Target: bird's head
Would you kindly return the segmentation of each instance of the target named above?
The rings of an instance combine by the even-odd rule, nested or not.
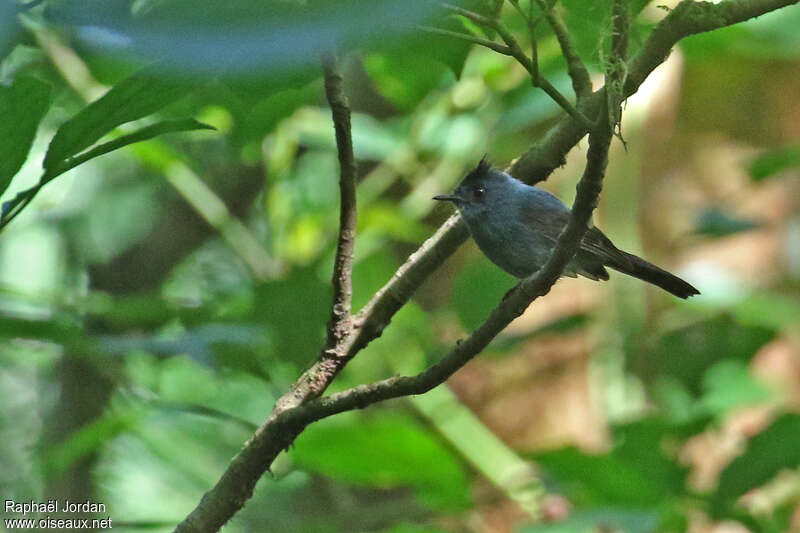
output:
[[[462,181],[452,194],[446,194],[433,197],[434,200],[451,202],[455,205],[465,218],[469,219],[480,215],[494,209],[501,209],[513,194],[513,178],[501,170],[493,168],[484,157],[472,171]]]

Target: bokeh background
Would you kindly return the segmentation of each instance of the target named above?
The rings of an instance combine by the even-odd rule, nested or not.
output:
[[[426,2],[232,3],[228,7],[175,1],[43,3],[0,22],[0,83],[31,75],[51,84],[53,100],[27,162],[2,200],[35,183],[47,145],[60,124],[136,69],[156,58],[194,89],[160,115],[195,117],[218,130],[173,134],[93,160],[50,183],[0,238],[0,497],[20,501],[57,499],[104,501],[118,531],[169,531],[193,506],[322,345],[331,295],[329,284],[338,216],[338,166],[331,117],[324,99],[318,53],[336,41],[353,116],[354,147],[359,163],[359,218],[353,305],[360,307],[451,212],[430,197],[451,190],[484,153],[501,168],[520,155],[560,117],[560,111],[509,57],[406,27],[415,22],[460,31],[478,31],[456,17],[441,18]],[[704,532],[785,531],[800,527],[800,36],[800,8],[794,6],[741,25],[684,40],[625,106],[621,141],[615,140],[595,222],[618,246],[674,271],[703,292],[686,302],[620,274],[604,284],[564,278],[445,386],[427,394],[329,418],[308,428],[259,484],[255,496],[225,531],[302,532],[486,532],[681,531]],[[484,258],[471,240],[420,288],[387,330],[347,367],[332,390],[425,368],[481,323],[514,281]],[[565,0],[559,3],[572,37],[600,84],[610,1]],[[556,40],[543,23],[536,29],[542,72],[567,95],[570,85]],[[585,158],[585,139],[543,186],[570,203]],[[665,11],[657,3],[634,2],[633,53]],[[527,45],[525,24],[507,4],[500,18]]]

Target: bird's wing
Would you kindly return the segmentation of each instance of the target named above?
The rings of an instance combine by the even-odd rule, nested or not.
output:
[[[631,267],[629,258],[621,251],[598,229],[592,226],[588,229],[583,238],[579,250],[597,258],[604,264],[616,264],[625,267]],[[534,210],[523,210],[521,217],[525,223],[535,228],[555,244],[561,232],[568,222],[570,214],[569,210],[541,208]]]
[[[591,253],[602,258],[603,263],[609,265],[619,265],[623,267],[632,267],[631,262],[627,255],[616,247],[600,230],[595,227],[590,227],[584,235],[580,249]]]

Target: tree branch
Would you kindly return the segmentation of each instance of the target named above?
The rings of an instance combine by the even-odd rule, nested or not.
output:
[[[529,13],[525,13],[518,0],[509,0],[510,2],[520,15],[526,22],[529,32],[529,38],[531,42],[531,58],[535,71],[532,75],[534,79],[534,85],[538,85],[540,74],[539,76],[538,63],[538,47],[535,32],[535,27],[537,23],[532,17],[532,9],[529,9]],[[529,7],[532,8],[532,2]]]
[[[626,58],[629,39],[629,15],[627,3],[623,0],[614,0],[612,8],[612,34],[611,53],[606,68],[604,89],[606,94],[606,104],[608,112],[608,124],[619,132],[620,139],[622,139],[621,132],[621,104],[624,99],[624,86],[627,73]]]
[[[612,128],[598,128],[591,134],[586,171],[578,186],[578,192],[569,224],[560,237],[555,251],[544,267],[534,277],[522,281],[481,327],[437,364],[417,376],[393,378],[322,398],[310,400],[306,392],[320,390],[319,383],[329,383],[337,370],[321,359],[304,373],[289,393],[290,401],[280,401],[267,420],[232,461],[221,478],[177,528],[178,532],[199,532],[216,531],[232,517],[251,495],[256,483],[281,450],[289,446],[309,423],[333,414],[399,396],[423,393],[438,384],[476,354],[515,316],[520,315],[534,298],[547,292],[573,253],[584,231],[599,192]],[[454,215],[427,241],[406,262],[354,319],[354,333],[348,337],[346,357],[339,360],[345,362],[380,334],[394,315],[409,299],[418,286],[466,240],[468,233],[461,218]],[[685,1],[674,9],[655,29],[639,53],[628,65],[623,98],[633,93],[652,70],[666,58],[672,46],[682,37],[730,25],[797,2],[797,0],[734,0],[718,4]],[[566,154],[588,131],[584,124],[567,115],[540,141],[510,166],[509,172],[530,183],[543,180],[563,162]],[[587,97],[580,106],[585,115],[591,117],[608,117],[606,93],[602,89]]]
[[[352,261],[355,242],[357,218],[356,195],[356,165],[353,152],[349,106],[342,89],[342,77],[338,71],[333,56],[325,56],[323,60],[324,82],[326,94],[331,109],[335,132],[340,168],[340,223],[338,240],[332,278],[332,284],[334,289],[332,310],[328,329],[326,353],[332,357],[341,357],[340,348],[343,342],[350,334],[352,330],[351,310],[352,292]]]
[[[569,38],[565,24],[554,10],[548,7],[544,0],[536,0],[540,8],[552,29],[558,41],[564,57],[566,61],[568,73],[572,81],[573,89],[577,97],[580,98],[591,93],[591,83],[588,71],[585,65],[575,50]]]
[[[476,36],[464,33],[427,26],[420,25],[416,25],[415,28],[421,31],[433,34],[459,39],[488,48],[500,54],[511,56],[511,49],[505,45],[486,39],[481,38]]]

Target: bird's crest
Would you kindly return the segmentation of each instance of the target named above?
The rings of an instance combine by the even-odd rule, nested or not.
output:
[[[484,179],[488,174],[491,168],[491,165],[488,161],[486,155],[484,155],[478,164],[476,168],[471,171],[466,177],[464,181],[480,181]]]

